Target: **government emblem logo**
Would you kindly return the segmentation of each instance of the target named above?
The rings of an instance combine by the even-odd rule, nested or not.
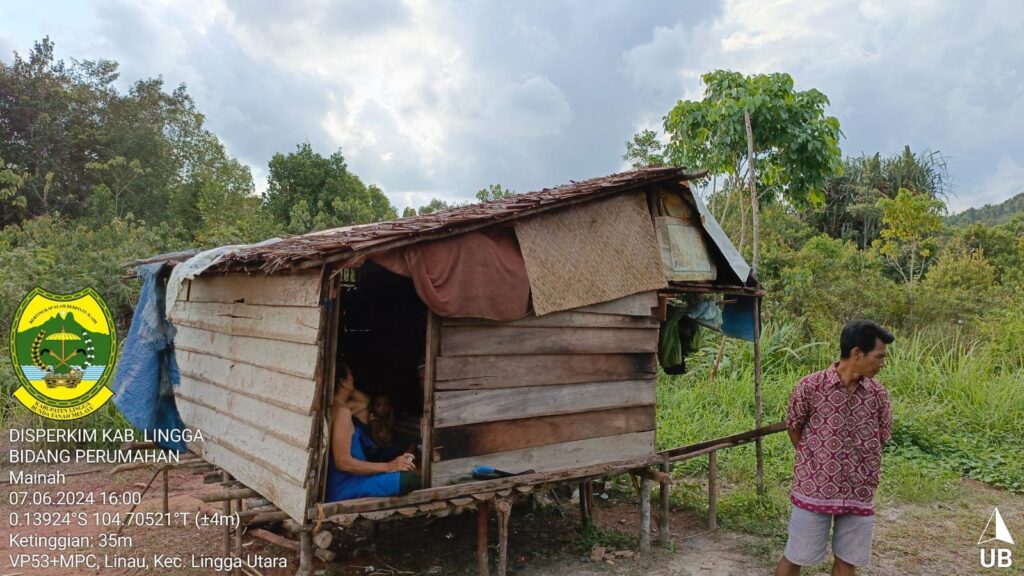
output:
[[[46,418],[57,420],[71,420],[83,417],[100,408],[113,394],[106,384],[112,374],[117,344],[116,331],[109,309],[95,290],[88,288],[72,294],[55,294],[36,287],[23,299],[14,316],[10,332],[10,350],[13,366],[21,385],[13,395],[31,411]]]

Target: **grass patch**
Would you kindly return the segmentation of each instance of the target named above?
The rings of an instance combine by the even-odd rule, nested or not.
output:
[[[1019,349],[1006,350],[1005,343],[967,338],[959,333],[919,332],[897,335],[886,366],[877,378],[890,392],[894,413],[894,436],[885,449],[882,480],[875,501],[881,505],[923,502],[956,502],[963,496],[960,481],[964,475],[1014,492],[1024,492],[1024,370],[1020,370]],[[686,359],[690,372],[679,376],[660,375],[658,390],[658,448],[670,448],[750,430],[754,427],[752,347],[748,342],[726,340],[725,358],[714,383],[710,378],[711,365],[718,350],[719,337],[705,331],[697,342],[698,351]],[[772,563],[784,545],[790,506],[788,496],[795,453],[786,434],[780,433],[764,438],[766,496],[758,497],[755,490],[755,451],[752,443],[718,452],[720,487],[718,511],[720,526],[760,536],[757,553]],[[783,419],[790,391],[802,376],[827,367],[837,355],[836,345],[809,341],[798,324],[767,323],[762,342],[764,362],[762,396],[765,424]],[[676,464],[673,474],[679,480],[671,493],[675,504],[705,516],[707,512],[706,478],[709,459],[705,456]]]

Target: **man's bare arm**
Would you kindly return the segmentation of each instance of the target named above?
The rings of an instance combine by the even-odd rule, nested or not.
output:
[[[794,448],[798,447],[800,441],[802,437],[802,431],[795,431],[791,429],[787,429],[787,431]]]

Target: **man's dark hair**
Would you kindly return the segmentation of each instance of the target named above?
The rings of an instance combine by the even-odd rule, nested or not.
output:
[[[847,323],[842,330],[840,338],[840,359],[847,359],[854,348],[858,348],[866,354],[875,349],[877,339],[886,344],[892,343],[895,338],[893,334],[872,320],[854,320]]]
[[[336,363],[336,376],[337,380],[342,381],[348,378],[350,372],[350,368],[344,360],[339,359]]]

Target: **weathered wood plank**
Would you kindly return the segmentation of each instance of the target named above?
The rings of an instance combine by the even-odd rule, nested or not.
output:
[[[654,352],[657,348],[658,330],[654,328],[561,328],[539,327],[471,326],[453,326],[442,329],[441,355],[446,357],[457,356],[539,354],[585,354]]]
[[[178,349],[176,355],[181,374],[204,381],[214,383],[231,390],[242,393],[269,404],[282,407],[303,415],[312,414],[315,385],[315,381],[277,372],[245,363],[207,355],[200,352]]]
[[[443,428],[435,431],[434,445],[441,456],[441,460],[449,460],[593,438],[655,430],[655,407],[651,405],[534,418],[488,422],[456,427]]]
[[[616,314],[594,313],[574,311],[565,311],[539,316],[529,316],[517,320],[507,321],[497,321],[479,318],[453,318],[445,319],[445,326],[505,326],[528,327],[569,327],[592,328],[650,328],[658,326],[658,321],[652,316],[636,316]]]
[[[309,344],[316,343],[321,312],[318,307],[278,306],[269,306],[240,303],[189,302],[178,301],[169,316],[170,321],[174,324],[194,327],[234,336],[246,336]]]
[[[241,454],[268,467],[272,467],[298,485],[302,485],[309,465],[309,451],[290,444],[216,410],[211,406],[205,406],[201,401],[178,395],[176,401],[183,420],[190,428],[202,430],[205,438],[211,438],[222,445],[231,447]]]
[[[653,353],[635,354],[507,355],[437,357],[437,375],[436,390],[455,390],[509,388],[514,387],[609,381],[637,380],[655,378],[657,371],[656,358]]]
[[[423,386],[423,412],[420,423],[421,452],[420,456],[421,474],[429,482],[433,458],[433,445],[432,441],[434,392],[434,386],[436,378],[436,363],[440,346],[441,328],[442,323],[440,317],[432,311],[428,311],[425,350],[424,379]],[[428,482],[425,487],[430,487]]]
[[[289,410],[262,402],[258,400],[224,388],[218,385],[202,381],[182,374],[181,384],[175,391],[176,397],[184,397],[216,409],[236,419],[301,449],[305,449],[309,447],[313,423],[313,416],[301,415]],[[231,431],[230,436],[238,434]]]
[[[263,339],[241,336],[230,336],[187,326],[179,326],[175,341],[175,348],[242,362],[275,371],[307,379],[314,379],[317,360],[318,348],[314,345]]]
[[[604,314],[620,314],[636,316],[651,316],[651,308],[657,307],[657,297],[656,292],[651,292],[643,292],[608,302],[596,304],[576,309],[576,311]]]
[[[208,437],[200,446],[203,459],[213,464],[229,470],[234,477],[245,485],[255,490],[297,521],[303,522],[306,498],[306,489],[263,463],[220,443]]]
[[[280,305],[318,307],[321,286],[319,270],[307,273],[288,275],[275,275],[271,276],[259,275],[233,274],[222,276],[201,276],[192,280],[190,290],[179,291],[179,300],[186,297],[193,302],[218,302],[229,303],[242,301],[249,304]]]
[[[621,407],[653,405],[655,401],[655,379],[643,380],[490,390],[453,391],[435,392],[434,427],[440,428],[485,422],[584,412]]]
[[[598,438],[594,438],[539,447],[534,447],[500,453],[434,463],[432,479],[433,486],[444,486],[457,476],[471,472],[474,465],[486,465],[510,472],[518,472],[530,469],[540,472],[593,465],[598,463],[637,458],[653,453],[655,445],[655,431],[648,431]]]

